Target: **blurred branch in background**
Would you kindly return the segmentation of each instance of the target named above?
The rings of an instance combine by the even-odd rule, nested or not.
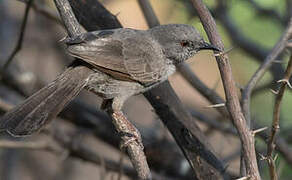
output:
[[[55,22],[63,27],[63,23],[61,21],[51,9],[50,9],[40,1],[33,1],[31,5],[31,6],[36,13],[38,13]],[[27,3],[31,0],[16,0],[24,3]]]
[[[1,70],[2,75],[3,73],[8,67],[11,62],[17,53],[21,50],[23,41],[24,34],[25,32],[26,26],[28,19],[28,17],[32,2],[33,2],[33,0],[29,0],[26,5],[26,7],[24,15],[21,26],[19,34],[17,43],[13,51],[6,61],[5,62]]]
[[[282,52],[286,47],[287,41],[291,38],[292,34],[292,19],[291,19],[285,31],[282,35],[280,39],[274,47],[270,52],[268,56],[265,59],[265,60],[253,75],[246,86],[245,87],[242,91],[242,102],[243,112],[249,124],[251,123],[250,120],[251,117],[250,112],[250,97],[252,92],[254,88],[269,68],[269,67],[273,65],[273,61],[277,60],[276,59]]]

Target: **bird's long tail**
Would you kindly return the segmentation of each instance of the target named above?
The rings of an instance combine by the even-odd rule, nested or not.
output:
[[[83,66],[77,66],[73,67],[70,67],[55,80],[51,83],[34,94],[24,101],[24,102],[17,106],[0,118],[0,130],[5,131],[12,135],[17,136],[22,136],[29,135],[39,130],[52,119],[56,117],[59,112],[65,107],[67,103],[71,101],[74,97],[78,95],[79,93],[87,83],[87,79],[93,71],[87,67]]]

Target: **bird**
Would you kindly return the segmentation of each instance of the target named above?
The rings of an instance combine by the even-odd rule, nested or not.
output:
[[[221,51],[218,48],[204,41],[198,31],[192,25],[178,24],[167,24],[154,27],[147,30],[140,30],[128,28],[123,28],[103,30],[88,32],[72,37],[68,37],[63,41],[67,46],[66,52],[70,55],[77,58],[69,67],[52,82],[44,87],[8,112],[0,118],[0,130],[5,131],[13,136],[27,136],[39,131],[43,127],[56,117],[69,102],[78,95],[82,89],[86,89],[102,98],[104,101],[111,100],[113,111],[120,111],[125,101],[132,96],[143,93],[163,82],[172,74],[176,71],[176,66],[193,56],[198,52],[202,50],[206,50]]]

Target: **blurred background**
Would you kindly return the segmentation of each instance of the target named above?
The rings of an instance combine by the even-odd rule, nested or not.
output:
[[[81,105],[98,111],[101,101],[96,96],[84,91],[78,97],[73,104],[68,107],[62,116],[52,123],[44,132],[21,140],[37,142],[51,142],[50,133],[56,129],[74,134],[78,142],[90,147],[98,156],[99,164],[87,161],[61,148],[0,148],[0,180],[7,180],[20,179],[24,180],[79,179],[89,180],[94,179],[118,179],[119,173],[106,166],[105,162],[111,161],[119,163],[122,157],[123,161],[126,165],[131,166],[129,162],[114,145],[110,143],[111,134],[106,137],[99,138],[98,133],[103,130],[98,128],[88,133],[86,124],[80,128],[74,123],[62,119],[80,115],[77,110],[73,114],[71,110]],[[278,40],[283,32],[292,14],[292,0],[204,0],[216,20],[217,26],[224,43],[226,49],[234,48],[229,52],[233,73],[239,90],[245,85]],[[66,35],[52,0],[37,0],[31,9],[23,40],[22,48],[1,78],[0,91],[1,101],[14,105],[20,103],[23,99],[55,79],[73,59],[66,54],[64,45],[60,41]],[[164,141],[173,142],[172,137],[163,126],[147,101],[143,96],[139,95],[131,98],[125,105],[124,110],[128,117],[138,128],[141,132],[151,168],[155,169],[156,173],[169,175],[170,171],[178,171],[170,176],[179,179],[188,179],[189,166],[176,145],[172,144],[171,148],[177,152],[179,161],[175,161],[164,152],[164,156],[155,154],[160,147],[164,146]],[[282,54],[280,58],[281,62],[274,62],[272,72],[267,72],[256,88],[252,96],[251,107],[251,116],[254,122],[262,126],[270,126],[272,121],[274,96],[270,89],[277,90],[277,80],[281,79],[290,55],[288,51]],[[13,50],[18,39],[25,9],[25,3],[21,0],[0,0],[0,62],[2,66]],[[206,41],[207,37],[198,17],[190,2],[186,0],[150,0],[155,12],[162,24],[176,23],[192,25],[198,29]],[[205,133],[217,155],[227,164],[227,171],[236,177],[239,173],[240,147],[240,141],[236,136],[213,128],[204,122],[199,122],[201,128]],[[222,117],[216,110],[206,107],[211,104],[187,82],[178,72],[177,73],[169,78],[171,84],[187,109],[197,111],[227,128],[231,127],[230,122]],[[224,92],[216,62],[212,52],[202,51],[187,62],[198,77],[210,88],[214,90],[224,98]],[[136,0],[103,0],[102,3],[110,12],[116,16],[124,27],[139,29],[148,29],[147,24]],[[292,97],[291,90],[287,90],[283,99],[281,111],[281,131],[279,135],[290,144],[291,152],[292,122]],[[281,180],[292,179],[292,162],[288,163],[280,153],[276,163]],[[259,154],[266,154],[266,145],[261,138],[256,138],[256,146]],[[268,169],[265,161],[259,161],[262,178],[269,179]],[[93,116],[91,111],[84,115]],[[161,166],[161,161],[165,161],[165,166]],[[106,115],[99,113],[98,117]],[[125,175],[122,179],[129,179]],[[169,167],[178,167],[173,170]]]

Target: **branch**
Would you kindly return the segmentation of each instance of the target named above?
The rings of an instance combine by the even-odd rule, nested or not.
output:
[[[224,87],[226,99],[226,105],[230,115],[231,119],[237,130],[243,147],[243,154],[246,166],[246,170],[248,175],[251,179],[260,180],[260,175],[258,170],[255,150],[254,143],[254,138],[251,131],[250,131],[241,109],[237,93],[237,89],[234,82],[230,65],[227,55],[217,56],[216,58],[221,75]],[[223,50],[224,48],[222,41],[218,33],[216,28],[216,24],[210,13],[206,7],[201,0],[192,0],[193,4],[196,9],[201,21],[210,40],[214,45]]]
[[[249,125],[250,123],[250,97],[253,90],[256,85],[263,76],[267,70],[284,49],[289,38],[292,34],[292,17],[285,31],[278,42],[277,43],[266,58],[265,59],[265,60],[257,70],[251,78],[246,86],[242,92],[242,104],[243,112],[248,123]]]
[[[71,37],[77,36],[77,35],[81,34],[81,29],[79,24],[74,14],[68,1],[66,0],[54,0],[56,6],[63,22],[67,31],[68,35]]]
[[[33,2],[31,6],[35,12],[39,13],[45,17],[57,23],[57,24],[62,26],[63,28],[63,24],[60,20],[60,19],[56,17],[54,13],[50,11],[51,10],[46,7],[36,3],[37,2]],[[28,3],[30,1],[28,0],[17,0],[24,3]]]
[[[24,15],[21,26],[20,31],[20,32],[17,43],[12,53],[8,58],[2,68],[2,74],[5,70],[9,65],[17,53],[21,50],[23,41],[24,34],[25,32],[26,26],[28,19],[29,12],[32,4],[33,0],[29,0],[27,4],[26,3],[26,7]]]
[[[280,112],[281,104],[284,94],[287,84],[289,84],[289,78],[291,77],[292,71],[292,56],[290,56],[290,59],[284,75],[284,80],[285,81],[281,82],[281,85],[277,95],[276,96],[274,108],[273,118],[272,127],[270,134],[270,137],[267,146],[268,148],[266,157],[269,165],[269,169],[270,175],[272,180],[278,180],[278,178],[274,160],[273,158],[273,154],[275,147],[275,141],[278,130],[279,132],[280,125],[279,127],[280,121]]]
[[[64,152],[62,148],[57,145],[57,143],[48,141],[49,140],[41,139],[43,140],[33,141],[20,141],[4,140],[0,140],[0,148],[6,148],[21,149],[38,150],[43,150],[55,153],[60,153]]]
[[[256,11],[256,13],[261,14],[259,15],[267,16],[272,18],[276,21],[281,23],[281,25],[285,25],[286,23],[285,19],[276,11],[274,9],[270,9],[261,7],[258,3],[253,0],[248,0],[248,1]]]

